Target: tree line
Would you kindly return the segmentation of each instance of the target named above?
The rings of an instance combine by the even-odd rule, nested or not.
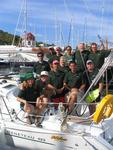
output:
[[[11,45],[13,40],[14,35],[9,33],[2,30],[0,30],[0,45]],[[16,35],[15,38],[15,45],[17,45],[19,41],[19,39],[20,37]]]
[[[0,45],[11,45],[14,37],[14,35],[10,33],[6,32],[2,30],[0,30]],[[15,38],[14,45],[18,45],[19,44],[20,36],[16,35]],[[42,42],[36,42],[36,46],[40,46],[40,44],[47,45],[45,46],[50,46],[50,44]],[[53,45],[54,45],[54,44],[53,43]]]

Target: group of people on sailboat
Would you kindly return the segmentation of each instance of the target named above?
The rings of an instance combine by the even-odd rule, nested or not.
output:
[[[72,48],[69,44],[66,48],[65,46],[64,52],[62,52],[60,47],[50,47],[49,50],[48,54],[46,56],[48,60],[49,61],[44,61],[44,55],[43,51],[39,51],[37,54],[38,60],[36,64],[34,64],[34,71],[37,75],[35,79],[33,73],[25,73],[20,75],[21,83],[19,88],[20,90],[17,99],[21,104],[21,107],[25,112],[40,115],[48,105],[49,101],[54,103],[59,102],[63,102],[65,103],[65,107],[70,113],[73,108],[77,102],[77,97],[78,93],[82,92],[86,92],[92,81],[94,79],[102,65],[103,65],[105,58],[109,55],[110,51],[106,50],[98,50],[97,44],[96,43],[92,43],[90,49],[91,50],[86,50],[85,45],[84,43],[80,43],[77,48],[75,52],[72,51]],[[91,103],[99,102],[100,100],[100,96],[104,87],[104,81],[103,76],[98,82],[96,85],[91,88],[91,91],[95,91],[96,89],[96,93],[97,97],[91,96],[88,95],[86,98],[86,102]],[[90,114],[93,114],[95,110],[95,105],[89,105],[89,108]],[[56,110],[58,105],[55,105]]]

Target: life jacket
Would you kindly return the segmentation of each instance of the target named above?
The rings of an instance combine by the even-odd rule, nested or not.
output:
[[[90,92],[89,93],[86,98],[86,102],[88,103],[92,103],[93,102],[98,98],[99,94],[99,89],[96,89]]]

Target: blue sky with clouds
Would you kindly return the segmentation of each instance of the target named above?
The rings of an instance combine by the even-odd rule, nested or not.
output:
[[[99,42],[97,35],[99,34],[104,40],[106,36],[107,36],[110,41],[113,41],[113,32],[112,34],[113,28],[113,1],[111,0],[27,0],[27,30],[32,32],[35,34],[38,41],[42,41],[50,43],[54,43],[58,45],[65,45],[70,44],[74,47],[80,42],[84,41],[85,42],[93,42],[91,41]],[[0,9],[0,29],[10,32],[10,33],[14,33],[16,28],[16,33],[16,34],[21,35],[22,33],[25,29],[25,11],[23,11],[24,5],[24,1],[26,0],[1,0]],[[20,13],[20,18],[19,16]],[[16,27],[17,25],[17,30]]]

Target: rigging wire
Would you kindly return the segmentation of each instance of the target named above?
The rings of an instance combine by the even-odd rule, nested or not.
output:
[[[103,21],[105,20],[103,20],[105,9],[105,1],[103,0],[102,3],[101,11],[101,15],[100,28],[100,34],[102,37],[103,29]]]
[[[86,4],[86,0],[82,0],[85,6],[87,11],[88,11],[89,14],[93,15],[87,3]]]
[[[68,20],[70,20],[70,26],[68,39],[67,44],[68,46],[70,43],[72,30],[72,23],[73,17],[70,12],[67,4],[66,0],[63,0],[65,9],[67,13]]]
[[[87,33],[86,34],[87,30],[86,32],[87,28],[87,18],[85,18],[84,23],[83,36],[83,42],[85,42],[86,41]]]
[[[60,43],[61,41],[60,45],[62,46],[65,46],[64,37],[62,30],[62,24],[60,22]],[[63,41],[63,45],[62,43]]]
[[[71,36],[72,30],[72,20],[71,18],[70,28],[68,38],[68,45],[70,45]]]
[[[70,17],[72,20],[72,16],[69,10],[66,0],[63,0],[65,8],[65,9],[67,13],[68,20],[70,20]]]
[[[23,1],[23,2],[21,6],[20,12],[18,18],[15,31],[14,33],[13,42],[12,40],[12,45],[14,45],[15,38],[17,29],[19,24],[20,18],[23,10],[24,4],[24,0]]]

